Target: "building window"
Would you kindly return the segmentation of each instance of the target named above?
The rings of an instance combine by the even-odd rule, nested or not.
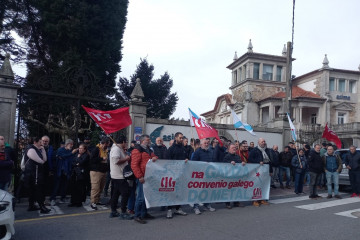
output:
[[[263,80],[273,80],[273,65],[268,65],[264,64],[263,67]]]
[[[356,89],[356,81],[352,80],[350,80],[349,83],[349,92],[352,93],[356,93],[357,92]]]
[[[316,124],[317,122],[317,118],[316,114],[312,114],[311,117],[311,124]]]
[[[243,79],[242,76],[242,72],[243,70],[241,66],[238,71],[239,71],[239,81],[240,83]]]
[[[338,124],[344,124],[345,122],[345,113],[338,113]]]
[[[330,78],[329,81],[329,91],[335,91],[335,79],[334,78]]]
[[[259,79],[259,74],[260,64],[258,63],[254,63],[253,68],[253,79]]]
[[[235,85],[237,82],[237,71],[236,69],[233,73],[233,81]]]
[[[339,79],[338,87],[338,91],[341,92],[345,92],[345,79]]]
[[[282,71],[282,67],[281,66],[277,66],[276,78],[277,79],[275,80],[280,82],[281,81]]]

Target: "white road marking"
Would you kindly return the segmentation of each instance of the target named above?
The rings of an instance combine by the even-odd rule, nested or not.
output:
[[[344,198],[346,199],[342,199],[336,200],[317,203],[304,205],[296,206],[294,207],[308,210],[315,210],[327,208],[337,206],[354,203],[359,202],[360,202],[360,198]]]
[[[355,209],[347,211],[336,213],[334,214],[337,215],[353,218],[360,218],[354,215],[360,215],[358,214],[353,215],[355,214],[352,213],[360,213],[360,209]]]

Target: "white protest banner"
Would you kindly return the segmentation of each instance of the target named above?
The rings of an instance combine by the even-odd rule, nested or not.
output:
[[[188,161],[188,162],[177,160],[159,160],[155,162],[149,161],[146,167],[145,182],[143,188],[147,207],[189,204],[200,203],[223,202],[263,200],[269,199],[270,185],[269,165],[265,164],[262,166],[258,164],[247,164],[243,166],[240,164],[233,165],[229,163],[212,163],[196,161]]]

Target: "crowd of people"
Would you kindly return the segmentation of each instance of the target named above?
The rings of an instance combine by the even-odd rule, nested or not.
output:
[[[312,148],[306,144],[298,148],[292,141],[279,152],[277,144],[269,148],[264,138],[259,138],[256,147],[253,141],[249,146],[246,140],[233,142],[221,138],[222,144],[216,139],[187,139],[182,133],[177,132],[167,148],[159,136],[152,146],[149,135],[142,135],[138,142],[132,141],[128,149],[127,139],[123,136],[119,136],[114,139],[103,137],[97,145],[92,145],[88,137],[75,149],[73,140],[67,139],[61,147],[55,151],[50,142],[50,138],[46,136],[33,138],[24,151],[21,163],[22,174],[16,196],[20,197],[21,189],[26,189],[29,196],[29,202],[28,211],[39,211],[45,214],[51,212],[47,205],[52,206],[66,202],[66,194],[71,193],[69,207],[81,207],[86,200],[86,196],[90,195],[90,206],[93,210],[97,210],[99,205],[105,205],[100,201],[102,192],[107,196],[109,187],[111,191],[109,204],[111,208],[110,218],[116,217],[126,220],[134,219],[138,223],[144,224],[149,219],[155,218],[147,212],[143,188],[146,165],[149,159],[156,161],[163,159],[171,160],[197,161],[226,163],[242,166],[253,163],[262,165],[268,164],[272,188],[293,189],[296,194],[305,194],[303,186],[309,185],[309,198],[314,199],[322,198],[318,195],[318,189],[327,189],[328,194],[327,198],[342,198],[339,194],[339,174],[342,170],[343,162],[349,170],[349,176],[352,189],[352,197],[360,197],[360,155],[355,146],[350,146],[349,151],[342,160],[334,151],[334,146],[330,144],[317,144]],[[0,135],[0,189],[7,190],[11,180],[11,173],[16,159],[10,146],[6,146],[4,138]],[[187,216],[181,205],[161,207],[167,211],[166,218],[171,219],[175,215]],[[191,206],[195,214],[201,214],[203,210],[216,211],[210,203],[196,203]],[[228,202],[224,204],[229,210],[233,207],[245,207],[241,202]],[[257,200],[252,203],[255,207],[270,204],[265,200]],[[118,212],[118,200],[121,195],[120,212]]]

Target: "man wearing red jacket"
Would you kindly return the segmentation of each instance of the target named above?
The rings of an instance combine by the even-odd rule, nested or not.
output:
[[[158,158],[153,152],[150,148],[150,139],[149,135],[142,135],[140,138],[140,145],[136,145],[132,152],[131,159],[131,167],[137,179],[137,195],[135,203],[135,208],[134,221],[143,224],[147,223],[145,219],[150,219],[155,218],[147,213],[143,189],[143,185],[145,182],[144,178],[145,174],[146,165],[149,159],[152,159],[152,161],[156,161]]]

